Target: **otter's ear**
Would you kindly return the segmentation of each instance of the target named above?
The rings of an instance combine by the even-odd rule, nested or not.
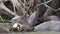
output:
[[[34,25],[36,21],[37,23],[37,20],[39,13],[35,11],[33,14],[32,13],[28,19],[28,23],[33,25],[33,23]]]

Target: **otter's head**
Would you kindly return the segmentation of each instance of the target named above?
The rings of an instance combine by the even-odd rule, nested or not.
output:
[[[24,22],[24,18],[21,16],[17,16],[13,17],[11,21],[12,23],[12,28],[11,26],[10,31],[19,31],[22,27],[24,23],[22,22]]]

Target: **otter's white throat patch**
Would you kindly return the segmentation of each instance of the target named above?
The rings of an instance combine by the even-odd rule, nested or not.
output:
[[[18,25],[18,23],[16,23],[12,26],[16,28]]]

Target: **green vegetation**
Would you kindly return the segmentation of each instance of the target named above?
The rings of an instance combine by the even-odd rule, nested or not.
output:
[[[12,18],[6,15],[2,15],[0,19],[0,22],[9,22],[11,19]],[[2,18],[2,19],[1,20],[1,18]]]

